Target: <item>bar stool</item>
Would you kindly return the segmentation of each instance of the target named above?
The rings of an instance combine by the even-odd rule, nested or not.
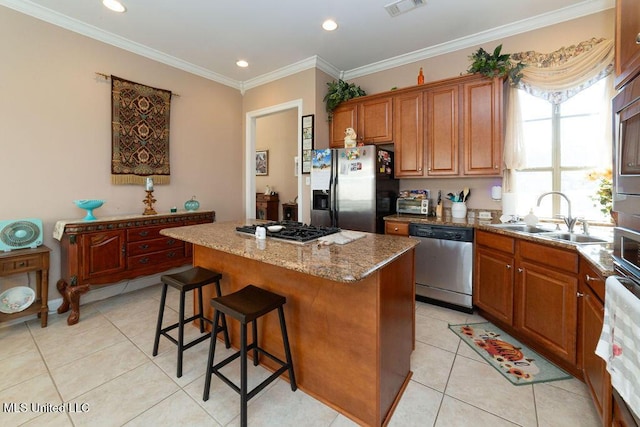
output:
[[[214,308],[214,322],[217,323],[220,316],[228,315],[241,323],[240,350],[213,366],[217,332],[212,331],[203,398],[205,402],[209,397],[212,373],[217,376],[239,394],[241,399],[241,426],[245,427],[247,423],[247,402],[271,382],[288,370],[291,389],[295,392],[297,388],[285,322],[283,307],[286,302],[286,298],[253,285],[249,285],[238,291],[221,297],[211,299],[211,304]],[[257,323],[258,318],[276,309],[278,310],[280,325],[286,358],[285,362],[258,346]],[[247,388],[247,354],[248,350],[253,350],[253,365],[258,366],[258,354],[262,353],[282,366],[249,392]],[[241,358],[240,388],[218,370],[239,357]],[[247,346],[247,325],[252,321],[253,343]]]
[[[225,315],[216,319],[215,323],[204,316],[203,305],[202,287],[209,284],[215,283],[216,295],[221,297],[220,281],[222,274],[198,266],[182,272],[160,276],[163,284],[154,343],[153,356],[157,356],[160,336],[164,336],[177,346],[178,350],[177,359],[177,378],[182,376],[183,351],[209,338],[210,334],[203,335],[186,344],[184,342],[184,324],[199,319],[201,333],[205,333],[204,321],[212,325],[212,331],[223,332],[226,348],[230,348],[230,344]],[[162,329],[163,316],[168,286],[177,289],[180,293],[179,317],[178,322]],[[186,319],[184,318],[185,300],[185,293],[194,289],[198,290],[199,313]],[[178,327],[178,341],[167,333],[174,329]]]

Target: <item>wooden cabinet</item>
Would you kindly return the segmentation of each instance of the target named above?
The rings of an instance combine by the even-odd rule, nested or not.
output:
[[[32,304],[24,310],[16,313],[0,313],[0,323],[35,314],[41,319],[41,327],[47,327],[48,311],[48,272],[49,274],[50,249],[44,245],[39,247],[31,249],[20,249],[7,252],[0,252],[0,277],[24,273],[35,272],[36,278],[35,300]]]
[[[394,235],[405,236],[409,237],[409,223],[405,222],[395,221],[391,221],[387,220],[385,223],[385,234]]]
[[[454,176],[459,174],[458,158],[459,154],[459,86],[457,83],[425,91],[427,117],[425,122],[427,161],[427,176]]]
[[[616,88],[620,88],[636,76],[640,71],[640,3],[636,0],[616,0],[616,29],[615,42],[616,50],[615,59],[616,77],[615,82]]]
[[[572,373],[577,372],[577,325],[578,255],[576,251],[553,247],[478,229],[476,233],[475,261],[473,301],[480,313],[537,350]]]
[[[577,350],[576,340],[577,326],[578,254],[574,251],[566,250],[521,240],[519,244],[519,257],[517,268],[514,311],[514,327],[521,335],[539,343],[547,351],[574,365],[576,364]]]
[[[424,130],[423,123],[424,119],[423,108],[423,91],[415,91],[394,96],[393,104],[394,118],[394,158],[395,166],[394,175],[399,178],[416,176],[421,178],[424,174]]]
[[[283,203],[282,207],[283,215],[282,219],[284,220],[291,221],[298,221],[298,205],[296,204],[287,203]]]
[[[502,167],[503,129],[503,79],[480,79],[462,84],[462,130],[462,152],[464,157],[462,175],[467,176],[480,176],[500,175]]]
[[[344,148],[345,129],[349,127],[353,128],[356,132],[358,136],[357,143],[366,144],[391,143],[393,136],[393,104],[391,95],[356,98],[341,104],[334,110],[331,122],[331,134],[330,148]]]
[[[594,405],[600,416],[604,426],[610,426],[612,421],[612,390],[610,376],[606,369],[606,362],[594,353],[601,333],[604,317],[604,293],[605,289],[604,278],[597,273],[587,261],[581,259],[580,264],[579,297],[579,313],[578,356],[584,379],[592,398]]]
[[[256,219],[270,220],[274,221],[278,221],[279,217],[279,197],[277,194],[273,195],[268,195],[261,193],[256,193]]]
[[[473,304],[508,325],[513,325],[514,278],[515,262],[515,239],[513,238],[483,231],[476,230],[476,249],[475,254]]]
[[[140,215],[94,221],[67,222],[61,221],[56,225],[56,229],[63,229],[59,237],[61,248],[61,278],[56,285],[63,297],[63,302],[57,313],[64,313],[71,308],[72,312],[67,320],[68,325],[75,324],[79,319],[79,297],[89,290],[90,285],[105,285],[141,276],[159,273],[168,269],[191,263],[192,257],[192,244],[161,235],[160,231],[167,228],[211,222],[215,219],[215,213],[210,211],[147,216]]]

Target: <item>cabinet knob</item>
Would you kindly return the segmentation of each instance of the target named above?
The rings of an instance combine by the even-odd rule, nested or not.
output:
[[[394,227],[394,231],[398,231],[398,227]]]
[[[498,169],[498,165],[494,165],[494,169]]]
[[[507,264],[506,267],[506,269],[510,269],[513,267],[509,264]]]
[[[516,270],[520,273],[524,272],[523,271],[523,268],[519,268]]]
[[[584,293],[578,292],[577,293],[577,297],[584,297],[585,295]]]
[[[640,33],[638,33],[635,40],[636,44],[640,44]]]
[[[588,282],[595,281],[599,281],[598,277],[591,277],[590,275],[586,274],[585,277],[585,281]]]

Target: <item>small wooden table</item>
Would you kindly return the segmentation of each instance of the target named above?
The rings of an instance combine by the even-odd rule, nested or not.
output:
[[[47,327],[48,311],[48,284],[49,262],[50,249],[44,245],[33,249],[24,249],[14,250],[10,252],[0,252],[0,276],[8,276],[21,273],[36,272],[36,298],[33,304],[24,310],[16,313],[0,313],[0,323],[4,322],[17,318],[31,315],[36,313],[41,320],[41,327]]]

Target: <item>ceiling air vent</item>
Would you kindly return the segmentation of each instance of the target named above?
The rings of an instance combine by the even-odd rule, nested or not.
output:
[[[384,6],[387,11],[391,17],[394,17],[414,9],[418,7],[426,4],[427,0],[399,0]]]

